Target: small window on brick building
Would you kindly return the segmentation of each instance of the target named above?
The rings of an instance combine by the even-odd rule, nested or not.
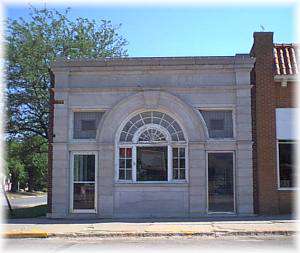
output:
[[[97,128],[99,124],[104,113],[105,112],[74,112],[74,119],[73,138],[76,139],[92,139],[96,138],[96,136]]]
[[[296,115],[298,108],[276,108],[276,129],[277,147],[278,175],[278,189],[285,189],[294,188],[296,179],[295,175],[296,171],[295,156],[296,142],[297,134],[295,122]]]
[[[279,176],[279,187],[282,188],[291,188],[295,187],[294,172],[295,174],[295,163],[293,160],[293,155],[295,147],[295,143],[292,142],[287,140],[281,140],[279,141],[278,142],[278,148]]]
[[[205,121],[208,130],[209,136],[209,138],[217,139],[228,138],[233,138],[233,123],[232,110],[199,110],[202,115]]]

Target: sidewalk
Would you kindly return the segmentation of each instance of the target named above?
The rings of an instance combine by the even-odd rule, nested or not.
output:
[[[3,236],[12,238],[33,237],[90,237],[95,236],[99,237],[128,236],[195,236],[207,236],[262,235],[294,235],[298,229],[298,221],[289,219],[267,218],[264,220],[253,218],[241,220],[216,218],[212,221],[208,221],[204,219],[185,219],[181,221],[177,219],[155,219],[149,220],[133,219],[113,220],[115,219],[81,220],[54,220],[43,218],[9,220],[7,224],[4,224],[4,232]]]

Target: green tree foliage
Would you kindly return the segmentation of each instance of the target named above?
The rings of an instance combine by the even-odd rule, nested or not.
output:
[[[47,143],[43,137],[39,136],[35,136],[31,137],[27,137],[21,140],[9,140],[7,143],[7,147],[8,153],[6,166],[7,170],[7,174],[10,175],[11,180],[12,184],[12,191],[17,191],[17,183],[19,182],[21,188],[26,188],[24,187],[28,185],[29,191],[38,190],[42,190],[46,188],[47,168]]]
[[[30,18],[28,22],[22,18],[18,20],[8,20],[7,25],[6,37],[7,91],[7,108],[8,122],[7,131],[11,137],[18,136],[31,136],[38,135],[48,139],[49,90],[50,84],[49,72],[50,70],[50,64],[58,57],[67,59],[86,58],[117,57],[127,56],[127,50],[124,48],[127,44],[126,40],[117,33],[121,25],[114,26],[110,21],[102,20],[98,22],[84,18],[78,18],[74,21],[68,17],[69,9],[62,13],[52,9],[38,9],[30,6]]]
[[[14,192],[16,192],[18,188],[18,183],[19,181],[20,185],[26,186],[25,185],[27,178],[27,174],[22,161],[21,157],[21,153],[22,143],[19,142],[14,140],[12,140],[7,143],[7,157],[9,157],[9,159],[7,159],[6,166],[6,173],[10,178],[12,185],[11,185],[13,193]]]
[[[7,126],[8,146],[14,152],[8,152],[7,161],[7,167],[14,180],[23,182],[27,177],[30,190],[39,189],[45,187],[47,162],[47,147],[45,142],[48,138],[49,103],[50,71],[51,63],[57,58],[71,59],[82,58],[92,59],[110,57],[123,57],[127,56],[126,46],[127,42],[118,32],[120,25],[113,25],[110,21],[104,20],[95,21],[84,18],[69,19],[70,8],[62,12],[47,8],[39,9],[30,7],[29,19],[7,20],[5,40],[6,46],[6,72],[7,86],[6,90],[7,110]]]

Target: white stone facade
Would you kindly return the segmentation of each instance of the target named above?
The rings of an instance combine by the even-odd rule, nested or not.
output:
[[[52,198],[52,213],[48,216],[56,218],[79,217],[195,217],[208,215],[207,153],[213,151],[229,151],[234,153],[234,189],[235,207],[234,214],[241,215],[253,214],[252,150],[251,121],[251,95],[250,72],[255,61],[247,55],[237,55],[230,57],[199,57],[135,58],[100,60],[57,61],[52,67],[55,77],[55,100],[64,100],[64,104],[55,104],[54,119]],[[179,123],[185,134],[187,150],[186,182],[157,182],[153,183],[131,182],[119,182],[116,177],[117,136],[121,127],[131,115],[148,110],[153,110],[167,113]],[[96,205],[96,213],[72,213],[71,192],[71,154],[77,151],[89,151],[97,153]],[[207,127],[198,109],[230,109],[233,113],[233,139],[209,139]],[[95,140],[76,140],[72,139],[73,111],[92,111],[105,111],[99,125]]]

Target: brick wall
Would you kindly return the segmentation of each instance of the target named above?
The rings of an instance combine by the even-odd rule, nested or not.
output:
[[[256,87],[257,86],[253,85],[251,91],[251,104],[252,124],[252,136],[253,142],[252,149],[253,169],[253,209],[255,214],[258,213],[259,207],[257,199],[258,199],[258,195],[259,189],[258,190],[257,169],[257,145],[256,141],[254,141],[256,134]],[[255,66],[254,68],[251,72],[251,84],[255,84]]]
[[[50,76],[51,86],[49,91],[50,93],[50,99],[49,119],[48,140],[48,162],[47,181],[47,213],[52,213],[52,179],[53,159],[53,137],[54,117],[54,91],[55,79],[54,75],[51,70],[50,72]]]
[[[253,75],[254,87],[252,93],[252,100],[254,108],[252,108],[253,126],[253,138],[254,144],[253,149],[254,179],[254,205],[256,213],[265,214],[275,214],[291,212],[291,209],[293,197],[291,192],[281,192],[277,190],[277,166],[276,131],[276,126],[275,109],[278,107],[292,107],[292,95],[293,85],[289,85],[285,88],[280,86],[280,83],[274,82],[273,47],[273,33],[267,32],[254,33],[254,43],[250,54],[255,57],[256,61]]]

